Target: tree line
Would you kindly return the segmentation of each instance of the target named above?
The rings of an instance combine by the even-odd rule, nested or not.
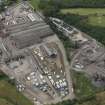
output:
[[[18,0],[2,0],[0,3],[0,12],[4,11],[6,8],[6,6],[8,6],[14,3],[18,2]]]

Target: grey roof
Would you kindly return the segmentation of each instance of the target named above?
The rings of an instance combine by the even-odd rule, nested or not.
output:
[[[28,26],[42,22],[44,21],[39,21],[29,22],[30,21],[23,23],[13,24],[5,27],[9,29],[9,30],[14,29],[15,29]]]
[[[7,31],[11,34],[14,34],[20,32],[22,32],[28,30],[33,30],[38,27],[45,26],[47,24],[44,22],[38,23],[38,22],[34,24],[33,23],[25,25],[27,24],[22,25],[24,26],[20,26],[14,27]]]
[[[32,34],[30,38],[30,36],[22,37],[13,37],[12,40],[14,40],[16,44],[16,47],[20,49],[31,46],[32,45],[36,43],[40,43],[42,40],[40,38],[33,35]]]
[[[44,38],[48,36],[53,35],[53,32],[47,24],[43,22],[44,23],[39,23],[41,22],[37,23],[36,25],[36,23],[28,27],[29,26],[27,26],[22,29],[22,26],[21,28],[17,28],[13,34],[10,34],[10,39],[14,41],[16,44],[17,48],[21,49],[27,47],[28,47],[34,44],[41,43],[43,39]],[[19,31],[20,30],[22,31]]]

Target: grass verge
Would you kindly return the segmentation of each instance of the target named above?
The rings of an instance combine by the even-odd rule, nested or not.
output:
[[[23,97],[22,93],[18,92],[15,86],[10,84],[8,81],[7,77],[3,76],[1,77],[0,75],[0,105],[34,105],[29,101],[31,100],[28,100],[24,95]]]

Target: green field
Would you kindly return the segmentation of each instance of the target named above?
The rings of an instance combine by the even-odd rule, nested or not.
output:
[[[30,4],[32,5],[34,9],[38,9],[38,6],[40,2],[40,0],[29,0]]]
[[[86,77],[85,77],[84,73],[80,73],[78,72],[72,71],[73,80],[74,84],[74,87],[75,93],[78,99],[84,99],[95,95],[94,87],[92,85],[90,80]]]
[[[88,19],[88,24],[93,25],[91,26],[96,26],[105,27],[105,16],[89,16]]]
[[[103,8],[72,8],[68,9],[62,9],[61,12],[65,14],[70,13],[74,14],[85,15],[98,14],[100,15],[105,14],[105,9]]]
[[[28,99],[19,92],[17,91],[16,87],[12,85],[9,83],[8,82],[7,77],[6,79],[4,78],[0,78],[0,105],[33,105]]]
[[[0,98],[0,105],[13,105],[13,104],[3,98]]]
[[[87,23],[91,25],[96,26],[105,27],[105,10],[103,7],[102,9],[98,8],[77,8],[71,9],[73,8],[69,9],[63,9],[62,8],[61,13],[66,14],[68,13],[75,14],[83,16],[87,16],[88,18],[88,19]]]

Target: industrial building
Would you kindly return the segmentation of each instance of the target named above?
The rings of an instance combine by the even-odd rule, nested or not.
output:
[[[4,22],[5,28],[6,30],[9,35],[8,39],[12,42],[15,47],[16,45],[16,48],[21,49],[31,46],[35,44],[40,43],[44,40],[42,39],[45,38],[54,34],[53,32],[47,24],[42,20],[40,16],[31,9],[27,3],[26,1],[26,3],[18,4],[18,5],[11,8],[8,8],[6,12],[2,14],[2,17],[4,17],[3,24]],[[7,46],[9,47],[8,44]]]
[[[10,40],[14,42],[16,45],[16,47],[20,49],[28,47],[34,44],[37,44],[42,42],[43,40],[43,38],[47,37],[54,34],[53,32],[49,27],[49,26],[44,23],[45,24],[43,24],[39,23],[35,24],[31,27],[28,27],[28,30],[27,27],[25,31],[25,26],[23,31],[14,32],[13,34],[10,34]]]
[[[8,8],[7,9],[6,11],[1,14],[2,26],[1,32],[3,32],[3,33],[0,39],[0,50],[1,48],[3,53],[1,67],[4,73],[5,73],[11,78],[16,80],[17,89],[24,94],[30,99],[32,100],[36,99],[38,103],[45,104],[57,103],[63,100],[72,99],[74,98],[72,83],[69,72],[69,65],[66,56],[64,48],[61,42],[58,38],[56,34],[52,31],[50,27],[42,18],[38,13],[33,11],[33,10],[28,2],[22,2],[17,5],[14,5]]]

